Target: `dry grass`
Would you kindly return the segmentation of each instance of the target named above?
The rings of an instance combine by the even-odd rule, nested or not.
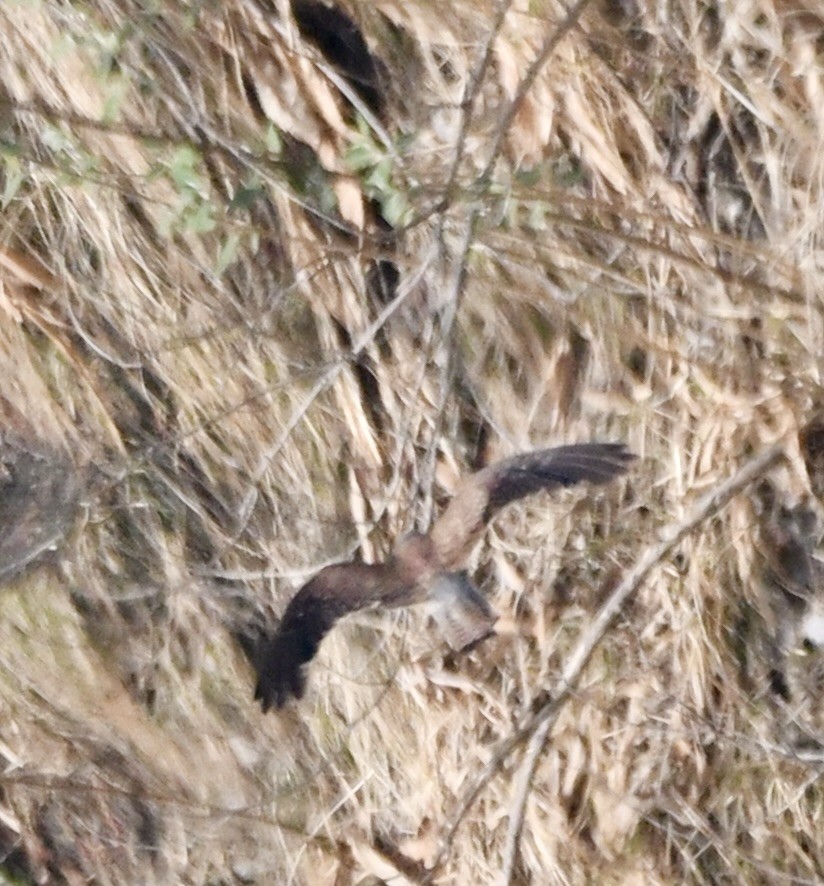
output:
[[[7,3],[0,6],[1,160],[0,284],[3,464],[37,464],[25,512],[5,507],[0,569],[0,881],[353,883],[370,874],[393,883],[425,879],[456,810],[492,755],[540,704],[609,590],[660,534],[756,452],[781,441],[790,456],[772,480],[788,502],[810,493],[796,432],[821,401],[824,133],[823,19],[812,2],[659,3],[654,14],[629,3],[530,3],[340,2],[382,64],[369,89],[336,68],[313,23],[313,4],[243,0],[193,5],[102,0],[85,4]],[[469,808],[433,875],[439,883],[816,882],[824,879],[819,658],[786,661],[789,701],[770,691],[771,614],[758,588],[757,513],[743,494],[685,538],[624,607],[532,756],[529,791],[518,788],[526,734]],[[469,467],[517,449],[588,438],[625,440],[643,459],[631,478],[604,493],[525,501],[496,522],[474,573],[514,629],[465,657],[449,658],[418,612],[354,616],[323,644],[303,703],[265,718],[251,701],[252,671],[242,650],[314,568],[343,556],[381,557],[401,532],[425,523]],[[46,556],[19,528],[38,517],[56,555]],[[518,841],[509,830],[522,802],[524,821]]]

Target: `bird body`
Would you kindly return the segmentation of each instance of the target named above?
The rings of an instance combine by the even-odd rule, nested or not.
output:
[[[441,632],[452,650],[457,651],[467,649],[484,639],[492,633],[497,617],[490,605],[470,580],[466,572],[439,573],[432,585],[428,598],[434,605],[432,614]]]
[[[815,555],[820,533],[819,523],[814,511],[803,505],[789,507],[777,501],[761,530],[761,585],[765,591],[778,650],[783,656],[797,646],[821,647],[824,636],[824,563]]]
[[[255,694],[264,711],[281,707],[290,697],[301,697],[305,689],[304,667],[314,656],[323,637],[342,616],[372,605],[394,608],[428,601],[435,605],[435,619],[453,650],[466,648],[491,633],[497,616],[464,572],[468,558],[490,519],[505,505],[539,490],[570,486],[586,481],[601,485],[626,472],[634,457],[622,444],[585,443],[535,451],[499,461],[467,477],[428,534],[413,533],[400,539],[388,561],[376,564],[348,563],[331,565],[321,570],[295,594],[288,604],[277,632],[265,641],[258,659],[258,679]]]

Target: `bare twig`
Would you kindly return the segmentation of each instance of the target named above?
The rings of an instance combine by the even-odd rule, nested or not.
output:
[[[523,762],[514,780],[513,802],[509,817],[506,841],[504,848],[501,881],[504,885],[511,883],[518,858],[520,846],[520,841],[527,804],[537,763],[555,718],[547,718],[534,732],[527,748]]]
[[[317,398],[333,384],[345,366],[362,353],[392,316],[414,290],[427,269],[434,255],[434,249],[422,261],[417,273],[407,281],[394,300],[387,305],[361,335],[353,342],[350,354],[345,358],[332,363],[315,383],[300,405],[293,413],[280,435],[272,446],[262,454],[252,478],[252,483],[241,505],[236,532],[238,537],[247,524],[257,499],[259,484],[274,459],[286,443],[294,430],[305,416]]]
[[[440,342],[435,345],[441,349],[440,386],[431,443],[428,449],[421,485],[424,499],[422,508],[423,526],[427,527],[432,521],[434,503],[433,491],[438,442],[442,432],[445,408],[455,374],[455,322],[460,301],[466,283],[468,258],[474,242],[476,223],[478,216],[477,209],[473,209],[466,220],[464,234],[452,276],[452,281],[439,321]]]
[[[565,19],[554,28],[546,39],[534,61],[530,65],[519,85],[516,93],[499,121],[492,145],[492,149],[486,166],[480,177],[480,181],[485,181],[490,177],[495,164],[503,149],[504,142],[527,94],[535,82],[539,74],[558,46],[579,21],[590,0],[578,0],[567,12]]]
[[[455,152],[439,209],[445,209],[449,203],[465,152],[467,136],[472,119],[476,99],[484,82],[485,76],[492,59],[494,42],[500,31],[513,0],[504,0],[499,4],[493,23],[487,34],[485,44],[477,65],[471,75],[464,91],[464,96],[461,103],[462,115],[460,130],[456,141]]]
[[[476,181],[483,185],[488,183],[496,163],[503,150],[505,140],[529,90],[556,48],[579,21],[590,0],[579,0],[568,11],[566,17],[548,36],[535,59],[530,65],[517,90],[498,123],[487,163]],[[448,209],[454,197],[455,184],[465,151],[465,143],[475,101],[492,56],[492,46],[502,27],[511,3],[506,0],[499,6],[478,64],[466,88],[462,102],[463,115],[453,160],[442,195],[436,203],[412,219],[406,226],[410,228],[419,225],[435,213],[443,213]]]
[[[548,700],[495,748],[488,763],[465,792],[450,816],[444,829],[440,851],[428,875],[429,883],[447,859],[457,830],[465,816],[487,784],[498,774],[511,753],[528,740],[532,739],[519,782],[517,797],[519,805],[512,814],[507,842],[508,875],[510,879],[522,827],[526,799],[540,750],[565,701],[574,690],[599,641],[650,572],[687,536],[713,516],[741,491],[768,471],[784,455],[783,447],[777,445],[755,457],[733,476],[699,500],[689,515],[679,523],[666,528],[660,541],[653,545],[627,574],[599,611],[572,651]]]

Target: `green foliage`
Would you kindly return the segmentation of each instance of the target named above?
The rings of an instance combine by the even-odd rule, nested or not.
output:
[[[382,217],[393,227],[403,226],[413,217],[413,208],[407,193],[407,186],[402,186],[396,181],[397,153],[376,140],[371,130],[363,124],[359,127],[361,138],[353,143],[346,155],[345,160],[348,167],[360,176],[366,195],[380,205]]]
[[[237,256],[239,247],[241,242],[241,235],[237,232],[232,230],[224,239],[221,244],[219,249],[215,267],[215,272],[220,275],[233,263]]]
[[[168,180],[174,194],[174,200],[167,208],[167,212],[161,220],[161,231],[166,236],[172,236],[176,233],[205,234],[211,232],[217,225],[216,208],[211,200],[209,183],[204,171],[202,154],[192,146],[183,144],[174,148],[169,157],[158,161],[152,174],[154,178],[162,177]]]
[[[18,147],[13,145],[0,145],[0,160],[3,170],[3,189],[0,198],[0,206],[4,211],[17,196],[21,186],[26,177],[25,169],[20,157],[20,151]]]

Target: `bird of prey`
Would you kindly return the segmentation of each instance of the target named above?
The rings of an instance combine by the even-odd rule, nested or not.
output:
[[[761,532],[763,564],[761,571],[762,582],[767,592],[776,623],[776,633],[780,650],[787,651],[796,643],[816,649],[822,645],[824,638],[818,599],[824,589],[824,564],[814,554],[821,531],[815,512],[803,504],[790,507],[778,501]]]
[[[824,410],[819,410],[813,417],[799,432],[799,439],[800,449],[806,465],[811,490],[820,502],[824,503]]]
[[[38,444],[28,444],[7,434],[0,437],[0,583],[28,569],[57,547],[69,532],[78,509],[85,473],[70,464],[65,456]]]
[[[777,739],[785,746],[807,751],[821,752],[824,723],[824,560],[821,545],[823,527],[818,504],[810,495],[798,495],[792,487],[777,484],[778,478],[791,479],[779,473],[776,477],[762,480],[753,491],[752,502],[759,529],[754,537],[753,606],[745,604],[737,621],[738,635],[737,654],[743,669],[744,685],[762,696],[762,687],[770,689],[765,698],[773,709]]]
[[[413,533],[402,538],[387,561],[370,565],[353,562],[331,565],[321,570],[295,594],[287,606],[277,631],[260,645],[257,658],[258,681],[254,695],[265,711],[283,706],[290,698],[303,696],[306,679],[303,667],[313,658],[323,637],[342,616],[369,606],[400,607],[429,601],[435,605],[435,619],[452,649],[463,649],[490,635],[497,616],[463,570],[474,546],[492,517],[507,504],[537,491],[572,486],[584,481],[601,485],[624,473],[635,458],[622,443],[583,443],[530,452],[501,460],[467,477],[427,534]]]

